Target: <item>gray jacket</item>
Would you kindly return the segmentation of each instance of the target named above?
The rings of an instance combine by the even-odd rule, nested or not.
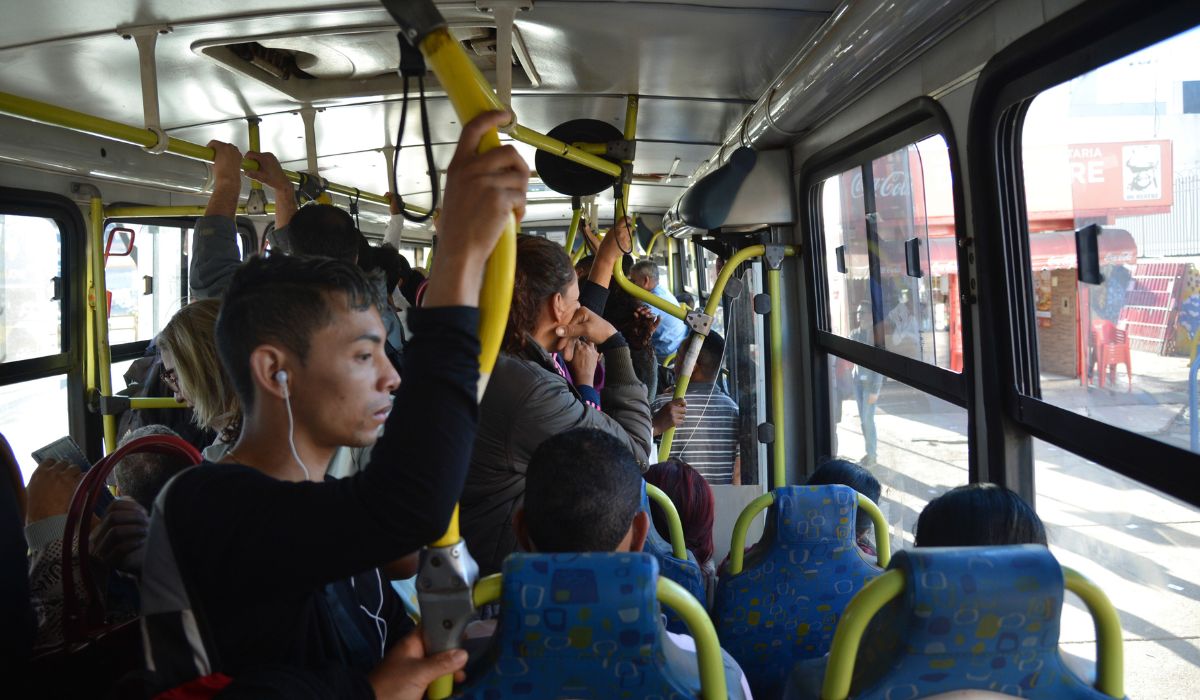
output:
[[[234,220],[223,215],[202,216],[196,222],[189,264],[189,284],[192,299],[205,299],[222,297],[243,258],[238,246],[238,232]],[[388,310],[385,301],[380,311],[391,349],[401,352],[406,333],[398,317]],[[273,236],[272,244],[286,248],[287,226],[277,229]],[[386,281],[380,277],[371,281],[383,300],[386,296]]]
[[[524,492],[526,470],[532,453],[545,439],[574,428],[596,428],[624,440],[645,471],[652,446],[650,413],[645,386],[636,378],[627,345],[605,350],[605,385],[601,393],[603,412],[585,404],[574,388],[557,371],[549,354],[531,340],[527,352],[520,356],[501,352],[480,406],[480,422],[461,503],[461,531],[484,576],[499,571],[503,559],[518,548],[510,523]]]

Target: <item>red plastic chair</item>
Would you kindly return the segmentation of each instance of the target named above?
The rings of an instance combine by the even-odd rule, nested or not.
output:
[[[1091,353],[1089,357],[1089,377],[1093,376],[1091,366],[1097,370],[1103,370],[1103,348],[1108,344],[1114,342],[1116,329],[1112,322],[1105,320],[1097,320],[1092,322],[1091,339]],[[1099,380],[1100,386],[1104,387],[1104,377],[1101,371]]]
[[[1106,374],[1111,384],[1115,385],[1117,365],[1124,364],[1127,372],[1127,393],[1132,391],[1132,382],[1131,355],[1127,332],[1125,329],[1113,328],[1111,341],[1096,345],[1099,349],[1100,381],[1101,388],[1105,385]]]

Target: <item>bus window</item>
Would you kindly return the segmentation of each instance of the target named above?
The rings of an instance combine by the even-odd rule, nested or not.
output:
[[[1180,697],[1188,694],[1179,683],[1193,676],[1195,666],[1200,663],[1200,649],[1196,644],[1200,609],[1200,530],[1200,509],[1170,497],[1051,444],[1034,439],[1036,509],[1045,524],[1050,548],[1062,565],[1072,567],[1099,585],[1118,609],[1124,634],[1125,688],[1128,697]],[[1091,617],[1076,597],[1068,596],[1064,609],[1061,641],[1064,651],[1094,660],[1095,631]],[[1086,502],[1079,500],[1080,493],[1089,494]]]
[[[826,179],[821,185],[822,221],[827,259],[831,332],[954,372],[962,372],[961,312],[958,300],[958,270],[950,163],[946,142],[939,133]],[[873,181],[872,192],[865,191],[863,182]]]
[[[835,356],[829,355],[833,452],[854,460],[873,474],[882,486],[881,508],[890,526],[893,550],[912,547],[917,517],[928,502],[948,489],[968,483],[968,415],[965,409]]]
[[[1022,128],[1024,179],[1028,225],[1028,252],[1033,288],[1029,296],[1036,327],[1041,400],[1065,410],[1200,453],[1200,417],[1186,410],[1200,336],[1200,144],[1197,137],[1200,109],[1194,66],[1200,63],[1200,28],[1195,28],[1041,92],[1031,103]],[[1099,232],[1095,260],[1080,260],[1075,231],[1087,228]],[[1079,265],[1098,265],[1100,278],[1081,283]]]
[[[63,351],[61,313],[61,300],[57,299],[56,285],[61,274],[62,243],[58,226],[52,219],[26,216],[0,215],[0,312],[3,322],[0,328],[0,361],[5,363],[57,354]]]
[[[109,341],[113,345],[152,339],[188,299],[184,271],[184,252],[186,248],[186,229],[180,226],[146,224],[125,222],[118,224],[110,222],[106,230],[106,239],[117,226],[135,231],[133,249],[128,256],[111,256],[106,263],[106,287],[112,295],[109,317]],[[121,240],[113,244],[114,251],[125,249]]]
[[[0,334],[0,364],[49,357],[65,352],[62,324],[63,301],[59,297],[63,245],[61,232],[54,219],[14,215],[0,215]],[[30,456],[31,452],[69,432],[66,378],[65,369],[63,374],[0,386],[0,426],[13,449],[26,482],[35,467]]]

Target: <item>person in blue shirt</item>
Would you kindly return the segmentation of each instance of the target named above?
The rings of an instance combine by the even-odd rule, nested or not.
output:
[[[678,318],[651,306],[650,308],[660,319],[659,324],[652,337],[652,342],[657,358],[660,362],[677,351],[683,340],[687,337],[688,329],[686,324]],[[658,297],[678,306],[679,302],[670,291],[659,283],[659,273],[657,263],[651,260],[644,260],[634,264],[629,273],[629,280]]]

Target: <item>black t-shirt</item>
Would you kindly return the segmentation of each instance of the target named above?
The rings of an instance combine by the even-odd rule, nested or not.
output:
[[[442,536],[463,485],[477,423],[476,386],[478,375],[477,309],[460,308],[414,309],[410,316],[414,337],[406,355],[406,367],[391,415],[366,469],[348,478],[321,483],[280,481],[243,465],[207,463],[183,473],[167,489],[163,514],[173,553],[212,660],[212,669],[234,677],[274,668],[322,669],[322,682],[333,684],[339,697],[372,697],[364,669],[336,621],[332,595],[341,600],[367,644],[378,644],[385,622],[387,643],[408,631],[401,605],[387,581],[376,577],[375,569]]]

